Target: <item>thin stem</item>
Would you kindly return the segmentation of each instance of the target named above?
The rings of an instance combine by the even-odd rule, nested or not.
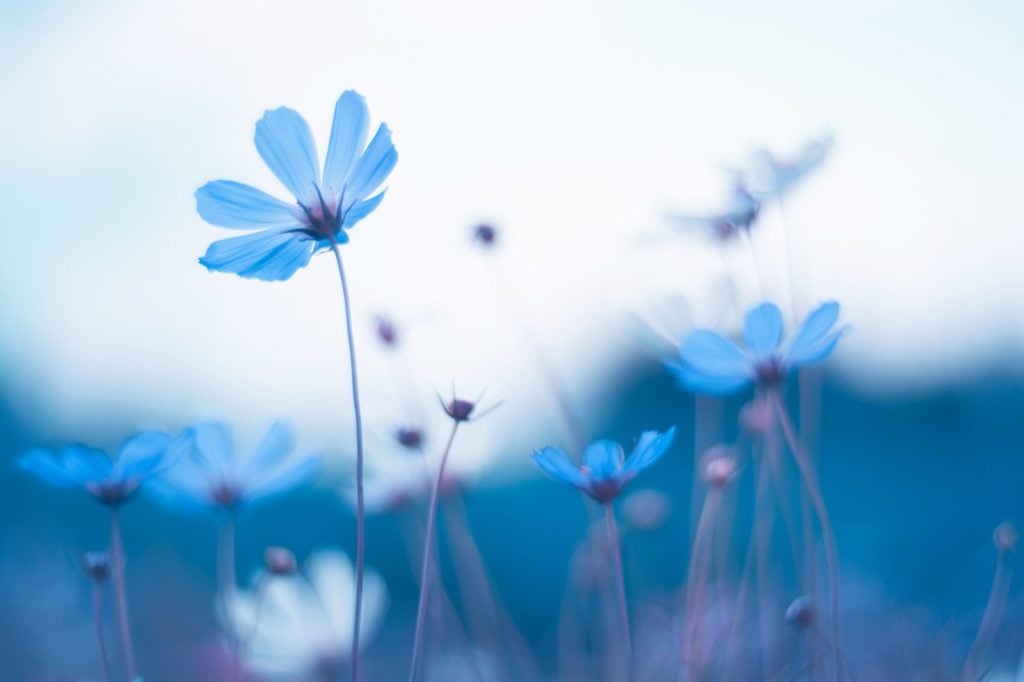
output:
[[[1012,569],[1008,560],[1008,552],[1000,551],[997,561],[995,573],[989,596],[978,632],[966,659],[959,678],[960,682],[972,682],[977,679],[977,669],[980,658],[995,634],[1002,616],[1002,612],[1006,603],[1012,575]]]
[[[692,548],[686,579],[687,589],[686,608],[687,616],[684,621],[688,632],[683,648],[688,661],[699,671],[702,664],[700,650],[700,626],[702,618],[704,596],[707,590],[709,564],[711,553],[711,530],[719,511],[721,500],[721,490],[709,489],[705,497]]]
[[[447,462],[460,422],[453,420],[453,426],[439,464],[437,475],[432,488],[429,506],[425,541],[423,551],[423,558],[420,577],[421,581],[416,623],[409,677],[409,682],[414,682],[417,678],[426,613],[429,594],[430,576],[439,494]]]
[[[218,589],[221,609],[225,618],[229,616],[229,608],[237,586],[236,573],[236,531],[234,515],[229,513],[221,525],[218,538],[217,559]],[[231,653],[231,680],[237,680],[241,678],[242,665],[241,660],[241,639],[237,633],[231,631],[228,636]]]
[[[782,400],[778,390],[771,390],[769,396],[786,439],[795,460],[820,525],[825,546],[826,569],[828,573],[832,632],[836,677],[840,682],[844,679],[840,636],[839,615],[838,560],[834,534],[825,503],[818,482],[814,465],[800,443]]]
[[[605,503],[605,512],[609,544],[609,549],[612,554],[612,566],[617,592],[617,602],[622,630],[624,655],[627,674],[627,679],[631,682],[635,681],[634,661],[631,632],[625,589],[625,584],[620,544],[614,512],[611,503]]]
[[[113,506],[111,521],[111,542],[112,576],[116,602],[124,664],[128,679],[133,681],[137,677],[129,616],[128,612],[124,572],[125,564],[119,514],[118,508]]]
[[[363,589],[365,542],[365,520],[363,460],[363,432],[358,382],[355,345],[348,287],[339,247],[333,235],[330,235],[331,248],[336,260],[341,285],[349,355],[356,442],[356,511],[357,533],[355,570],[356,576],[355,603],[352,645],[351,678],[352,682],[357,682],[359,674],[360,656],[360,638]]]
[[[94,622],[99,656],[102,663],[105,682],[112,682],[112,678],[103,629],[102,610],[102,601],[103,591],[102,584],[99,580],[94,580],[93,585],[93,602]]]

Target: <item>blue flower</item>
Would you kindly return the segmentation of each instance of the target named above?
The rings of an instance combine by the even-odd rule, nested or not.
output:
[[[128,439],[119,450],[117,457],[113,459],[105,452],[78,444],[67,446],[58,453],[42,449],[33,449],[20,458],[18,466],[47,483],[59,488],[84,490],[106,505],[117,506],[130,499],[144,482],[173,460],[178,451],[172,438],[166,434],[156,431],[144,431]]]
[[[391,141],[391,130],[382,123],[367,146],[369,115],[364,98],[354,91],[345,91],[336,104],[331,135],[322,174],[310,127],[300,114],[285,106],[266,113],[256,126],[255,141],[258,152],[272,172],[292,194],[296,203],[285,202],[248,185],[222,179],[208,183],[196,191],[197,211],[206,222],[226,228],[260,231],[214,242],[199,262],[209,269],[265,280],[285,280],[306,265],[315,252],[349,241],[346,231],[375,210],[384,196],[384,191],[373,194],[385,181],[397,162],[397,153]]]
[[[701,329],[691,332],[683,342],[679,351],[679,360],[667,363],[668,367],[687,390],[721,396],[731,394],[755,383],[766,385],[777,385],[790,371],[822,360],[831,353],[846,327],[836,328],[840,307],[835,301],[825,303],[816,308],[792,334],[783,339],[782,315],[774,304],[762,303],[747,313],[743,332],[746,348],[741,348],[733,341],[713,331]]]
[[[672,213],[667,217],[682,228],[692,228],[706,231],[722,241],[726,241],[736,236],[742,231],[749,230],[760,214],[762,203],[740,182],[736,182],[725,205],[720,210],[706,214]]]
[[[176,465],[166,471],[147,488],[154,499],[170,507],[189,512],[195,512],[218,508],[233,511],[246,507],[311,482],[321,470],[322,462],[319,456],[288,457],[295,445],[292,431],[281,423],[275,423],[249,458],[241,458],[236,453],[230,431],[224,424],[217,422],[203,422],[185,432],[188,445],[186,453]]]
[[[533,459],[542,470],[555,480],[582,490],[598,502],[610,503],[635,476],[658,461],[671,445],[675,435],[675,427],[662,434],[652,431],[642,433],[632,453],[626,458],[623,448],[616,442],[605,440],[596,441],[585,448],[583,455],[583,466],[578,466],[562,451],[553,447],[548,447],[533,454]]]
[[[752,193],[764,201],[782,196],[788,192],[799,182],[815,170],[824,162],[834,143],[834,136],[830,133],[819,138],[810,140],[792,158],[782,159],[770,151],[763,149],[756,150],[749,166],[744,172],[746,183]]]

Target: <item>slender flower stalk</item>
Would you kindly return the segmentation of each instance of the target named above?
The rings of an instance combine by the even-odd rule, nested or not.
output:
[[[635,678],[634,660],[631,631],[625,587],[625,583],[620,544],[615,516],[611,501],[604,503],[609,546],[617,599],[618,613],[621,625],[624,659],[628,681],[633,682]]]
[[[768,398],[771,402],[787,442],[795,460],[802,480],[821,527],[829,584],[829,594],[832,643],[835,661],[836,678],[841,682],[844,678],[840,632],[839,613],[838,558],[834,533],[818,481],[814,465],[800,443],[778,390],[774,388],[768,392]]]
[[[137,678],[130,622],[128,613],[125,580],[125,563],[119,513],[117,506],[111,508],[111,544],[112,578],[117,609],[122,651],[125,669],[128,679],[133,681]]]
[[[429,594],[431,566],[435,537],[436,516],[440,489],[443,483],[444,474],[452,446],[460,425],[465,419],[453,418],[453,425],[439,464],[437,475],[432,488],[428,511],[426,535],[423,552],[423,558],[420,575],[421,582],[409,677],[409,682],[415,682],[418,676],[423,634]]]
[[[105,682],[112,682],[112,678],[103,629],[102,610],[103,587],[101,581],[94,581],[92,589],[92,599],[94,622],[99,657],[101,661],[104,675]]]
[[[218,592],[220,599],[220,607],[226,613],[230,602],[234,597],[237,588],[236,569],[236,525],[234,515],[230,510],[220,526],[218,541],[217,555]],[[231,633],[229,644],[231,651],[231,680],[237,680],[242,677],[241,640],[237,635]]]
[[[995,572],[989,596],[977,634],[966,658],[959,678],[960,682],[972,682],[977,679],[977,670],[981,658],[996,633],[1008,596],[1013,573],[1011,560],[1020,537],[1011,523],[1002,523],[996,530],[993,537],[998,553]]]
[[[356,445],[356,528],[355,587],[355,608],[352,650],[352,681],[358,680],[360,660],[360,629],[362,606],[365,553],[365,517],[363,430],[355,345],[348,285],[338,243],[332,234],[330,238],[331,246],[337,265],[341,287],[348,345]]]

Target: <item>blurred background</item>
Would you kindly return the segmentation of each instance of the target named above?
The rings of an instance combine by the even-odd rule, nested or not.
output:
[[[539,659],[549,661],[570,558],[588,523],[578,496],[541,478],[528,457],[535,446],[569,446],[533,346],[541,345],[563,379],[589,436],[630,440],[641,430],[679,425],[681,438],[656,475],[636,483],[668,493],[673,513],[662,529],[627,540],[627,567],[634,595],[667,591],[685,574],[695,407],[661,368],[671,348],[692,325],[734,330],[739,320],[726,280],[743,308],[765,295],[798,319],[820,301],[837,298],[852,329],[823,369],[819,440],[823,483],[836,525],[848,601],[870,616],[907,612],[936,630],[977,626],[995,561],[990,532],[1002,520],[1024,521],[1024,240],[1020,228],[1024,45],[1024,6],[1010,1],[944,7],[924,2],[795,3],[595,2],[323,2],[48,0],[0,5],[0,131],[0,393],[0,586],[0,665],[11,680],[94,679],[88,593],[70,550],[103,546],[108,532],[106,511],[82,496],[51,490],[14,469],[26,447],[80,441],[111,449],[137,428],[180,429],[201,418],[224,418],[248,446],[277,418],[296,426],[302,450],[325,452],[331,465],[318,487],[259,509],[239,526],[239,575],[255,572],[266,544],[287,545],[301,558],[325,543],[353,547],[353,524],[347,502],[353,451],[343,320],[334,262],[320,255],[287,283],[261,283],[207,272],[196,262],[211,241],[233,235],[204,223],[195,212],[193,191],[211,178],[234,179],[287,196],[254,150],[253,125],[265,109],[288,105],[307,117],[323,155],[335,99],[350,87],[366,96],[373,119],[390,124],[401,157],[380,210],[354,229],[346,249],[373,466],[407,469],[387,441],[396,424],[441,423],[436,395],[453,392],[502,407],[460,435],[451,463],[465,490],[466,514],[499,593]],[[219,650],[212,604],[216,525],[209,519],[181,519],[140,498],[125,517],[131,594],[147,681],[198,679]],[[836,137],[827,160],[778,205],[766,206],[749,248],[678,228],[667,213],[715,211],[730,191],[729,171],[761,146],[785,156],[829,131]],[[384,576],[392,596],[385,626],[366,654],[379,671],[406,646],[417,592],[395,515],[371,518],[367,562]],[[1007,659],[1019,656],[1024,628],[1021,589],[1014,586],[1001,645]],[[380,314],[401,330],[398,349],[384,348],[374,334]],[[470,238],[480,222],[499,230],[495,249],[483,253]],[[723,402],[715,429],[731,434],[739,401]]]

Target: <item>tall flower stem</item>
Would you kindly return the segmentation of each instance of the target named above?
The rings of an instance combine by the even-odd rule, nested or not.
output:
[[[1005,606],[1007,601],[1012,575],[1012,568],[1010,564],[1008,552],[1000,550],[997,560],[995,572],[989,596],[976,637],[970,648],[959,678],[960,682],[972,682],[977,679],[977,670],[979,661],[995,634]]]
[[[834,534],[825,502],[821,492],[813,462],[804,450],[798,438],[778,390],[771,390],[769,397],[787,442],[795,460],[806,490],[821,527],[829,583],[830,613],[836,676],[840,682],[844,679],[839,621],[838,558]]]
[[[135,680],[137,676],[132,639],[130,621],[128,612],[125,582],[125,563],[119,513],[118,507],[113,507],[111,519],[111,555],[113,566],[113,583],[117,608],[122,650],[124,661],[125,671],[129,680]]]
[[[609,545],[609,549],[612,554],[611,561],[617,593],[617,603],[622,630],[624,655],[627,675],[627,680],[631,682],[635,680],[634,660],[630,625],[625,588],[625,584],[620,542],[613,508],[610,502],[604,504]]]
[[[355,572],[356,576],[355,605],[353,628],[351,674],[351,682],[357,682],[359,674],[360,656],[360,639],[365,551],[365,524],[363,430],[359,394],[355,344],[348,286],[338,243],[332,235],[330,239],[332,251],[335,257],[341,285],[348,345],[356,441],[356,516],[357,530]]]
[[[229,513],[220,526],[217,551],[217,561],[218,589],[221,608],[225,617],[228,615],[231,601],[233,597],[237,586],[236,573],[236,527],[234,515]],[[235,633],[228,636],[231,653],[231,681],[238,680],[242,677],[241,650],[241,638]]]
[[[409,682],[413,682],[417,679],[429,593],[432,557],[435,540],[435,530],[439,496],[439,492],[442,484],[447,462],[460,422],[454,419],[451,432],[443,452],[431,493],[429,504],[426,534],[423,551],[423,558],[420,576],[421,583],[409,676]]]
[[[112,678],[103,629],[102,606],[103,589],[100,581],[94,579],[93,586],[93,601],[94,622],[99,656],[102,664],[105,682],[112,682]]]
[[[700,515],[694,541],[691,547],[690,559],[686,579],[686,615],[684,619],[686,631],[683,646],[683,651],[687,661],[697,672],[701,669],[700,640],[700,625],[703,618],[704,598],[707,591],[709,566],[712,550],[712,528],[716,521],[721,504],[721,491],[711,488],[706,494]]]

